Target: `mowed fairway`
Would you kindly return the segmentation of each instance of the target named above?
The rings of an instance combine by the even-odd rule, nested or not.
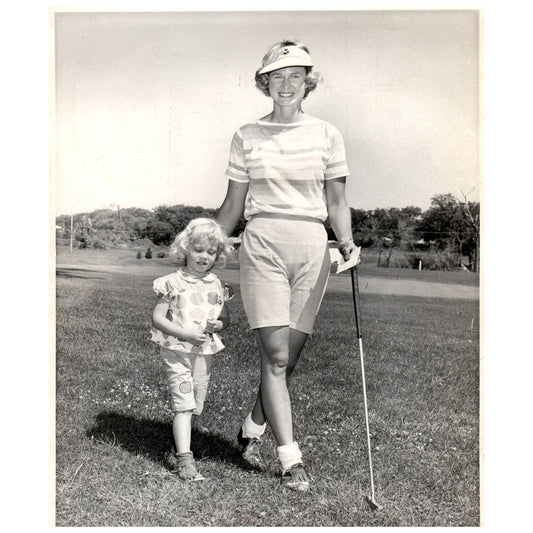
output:
[[[476,526],[480,524],[479,485],[479,301],[466,299],[445,299],[362,293],[363,332],[377,502],[384,508],[374,513],[363,501],[370,487],[359,360],[354,328],[351,293],[331,283],[317,320],[315,333],[309,342],[291,384],[296,437],[315,483],[308,494],[295,494],[280,488],[274,440],[268,430],[263,449],[269,468],[264,474],[244,469],[235,439],[241,421],[251,405],[259,376],[256,344],[246,322],[237,284],[235,298],[229,303],[233,324],[222,336],[227,349],[218,355],[202,420],[205,432],[193,432],[193,449],[206,480],[203,484],[185,484],[163,466],[163,457],[172,442],[166,384],[159,362],[157,346],[148,340],[153,302],[152,280],[173,268],[170,263],[140,260],[134,269],[125,268],[108,271],[72,258],[80,268],[59,268],[57,277],[56,428],[56,526]]]

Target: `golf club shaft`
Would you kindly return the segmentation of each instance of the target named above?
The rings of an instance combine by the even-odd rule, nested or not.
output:
[[[357,338],[360,339],[362,338],[362,331],[360,319],[361,313],[360,307],[359,296],[358,276],[356,267],[351,269],[352,294],[354,307],[356,328]]]
[[[370,434],[368,408],[367,400],[365,371],[361,324],[360,320],[361,314],[359,298],[359,290],[357,269],[352,267],[351,271],[352,289],[352,293],[354,305],[356,328],[359,345],[360,362],[361,366],[362,384],[364,404],[368,454],[370,474],[371,495],[373,501],[375,492],[374,487],[373,470],[371,450]]]
[[[369,423],[368,406],[367,402],[366,387],[365,372],[364,359],[362,338],[359,338],[359,346],[361,367],[362,383],[364,403],[365,415],[366,430],[367,436],[367,444],[369,464],[370,475],[371,493],[371,497],[374,501],[374,487],[373,470],[371,450],[370,432]]]

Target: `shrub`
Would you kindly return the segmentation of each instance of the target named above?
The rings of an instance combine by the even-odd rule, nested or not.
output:
[[[138,258],[136,259],[141,259],[142,257],[142,255],[140,251],[138,251],[136,257]]]
[[[95,249],[100,249],[104,250],[107,249],[107,245],[106,245],[105,241],[99,238],[93,238],[89,240],[88,247]]]
[[[410,268],[411,265],[409,259],[405,253],[401,252],[394,253],[393,251],[390,258],[389,265],[390,268]]]
[[[152,253],[151,248],[148,248],[145,254],[145,258],[150,259],[152,258]]]
[[[157,257],[160,258],[164,258],[166,255],[164,251],[161,251],[157,253]]]
[[[455,255],[447,251],[440,252],[433,252],[424,254],[422,253],[415,253],[410,256],[410,263],[412,267],[418,269],[419,267],[419,261],[422,261],[422,268],[428,270],[441,270],[450,271],[456,269],[456,260]]]
[[[80,239],[76,239],[78,244],[78,248],[83,249],[96,249],[107,250],[107,243],[102,239],[93,235]]]
[[[379,252],[377,249],[373,248],[362,248],[361,253],[361,263],[366,264],[377,264],[378,262]]]

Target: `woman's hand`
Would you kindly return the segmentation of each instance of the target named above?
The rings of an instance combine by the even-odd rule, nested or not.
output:
[[[356,249],[356,247],[353,241],[354,240],[348,239],[350,240],[346,240],[339,242],[338,249],[340,253],[345,261],[348,261],[351,255]]]

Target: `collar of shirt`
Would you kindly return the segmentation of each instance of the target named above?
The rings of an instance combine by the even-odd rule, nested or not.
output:
[[[189,274],[183,269],[180,269],[175,272],[184,280],[189,283],[195,284],[199,282],[210,283],[215,279],[215,275],[213,273],[209,273],[205,276],[200,278],[201,277],[196,277]]]

